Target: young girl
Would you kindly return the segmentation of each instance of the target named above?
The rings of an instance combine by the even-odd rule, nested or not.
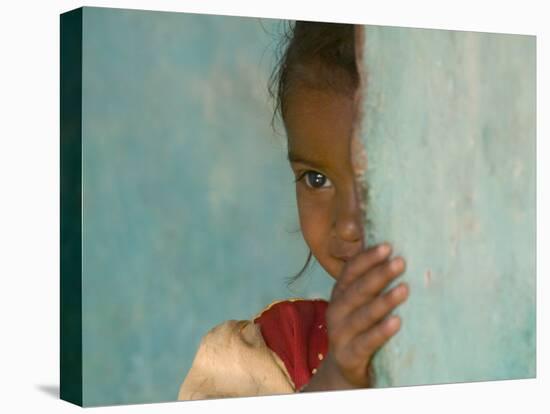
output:
[[[326,23],[296,22],[286,49],[274,74],[276,107],[284,122],[288,141],[288,158],[296,179],[296,192],[301,232],[312,254],[335,282],[329,301],[294,299],[272,303],[251,320],[229,320],[215,327],[203,337],[191,368],[179,389],[178,400],[261,395],[370,387],[373,380],[371,361],[374,353],[400,329],[400,318],[388,315],[408,297],[408,287],[403,282],[387,292],[383,289],[404,271],[405,263],[401,257],[390,259],[391,247],[388,243],[364,249],[361,199],[356,182],[352,154],[354,128],[359,110],[359,75],[355,54],[357,30],[353,25]]]

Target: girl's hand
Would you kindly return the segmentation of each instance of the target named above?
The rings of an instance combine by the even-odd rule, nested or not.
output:
[[[381,244],[360,253],[347,262],[333,288],[326,314],[329,342],[329,351],[318,371],[301,391],[309,391],[360,388],[371,386],[369,371],[371,359],[375,352],[400,329],[400,320],[398,316],[385,317],[408,297],[408,287],[404,282],[385,293],[381,293],[387,285],[405,270],[405,261],[399,257],[388,260],[392,248],[387,244]]]

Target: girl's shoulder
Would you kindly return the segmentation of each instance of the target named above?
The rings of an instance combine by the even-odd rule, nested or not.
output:
[[[292,393],[301,388],[316,371],[328,348],[324,315],[328,303],[322,299],[311,299],[293,298],[273,302],[267,306],[252,320],[227,320],[210,329],[202,338],[190,370],[180,387],[178,399],[183,400]]]
[[[309,299],[303,298],[289,298],[287,299],[275,300],[262,309],[253,319],[255,321],[267,313],[282,313],[294,311],[300,314],[306,314],[314,312],[324,313],[328,304],[327,300],[320,298]]]
[[[254,323],[259,326],[262,337],[267,346],[282,360],[297,389],[308,383],[312,375],[316,373],[318,367],[328,352],[328,338],[325,315],[328,303],[325,299],[311,299],[295,298],[276,301],[264,308],[254,319]]]

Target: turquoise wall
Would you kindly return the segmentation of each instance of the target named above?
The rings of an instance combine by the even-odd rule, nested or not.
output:
[[[408,267],[403,278],[410,284],[410,299],[397,311],[403,322],[401,331],[375,358],[379,386],[391,386],[535,377],[535,37],[528,36],[366,26],[363,63],[366,78],[362,138],[368,157],[367,185],[369,189],[367,231],[369,243],[390,240],[407,261]]]
[[[201,338],[207,330],[225,319],[249,319],[271,301],[288,297],[328,297],[332,280],[317,266],[289,291],[284,282],[301,268],[308,253],[298,229],[292,173],[287,165],[284,138],[273,133],[270,126],[272,108],[266,90],[281,22],[273,20],[110,9],[83,8],[82,154],[83,176],[83,402],[86,406],[174,400]],[[379,386],[533,377],[535,373],[535,43],[532,37],[367,26],[364,62],[367,79],[362,136],[368,155],[368,242],[390,240],[409,263],[405,278],[411,286],[411,298],[398,312],[403,318],[402,331],[375,357]]]
[[[287,163],[284,137],[274,134],[270,126],[272,110],[266,88],[280,23],[276,20],[92,8],[83,8],[83,112],[82,116],[83,198],[83,405],[98,405],[168,401],[174,400],[201,338],[213,326],[227,319],[249,319],[273,300],[290,297],[328,297],[331,279],[317,266],[289,291],[285,279],[300,270],[308,254],[298,229],[293,176]]]

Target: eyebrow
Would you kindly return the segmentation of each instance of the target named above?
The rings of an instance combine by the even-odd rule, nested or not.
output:
[[[309,160],[297,154],[293,153],[289,151],[287,154],[287,158],[289,162],[294,163],[300,163],[312,166],[312,167],[320,169],[323,169],[323,164],[320,162],[313,160]]]

